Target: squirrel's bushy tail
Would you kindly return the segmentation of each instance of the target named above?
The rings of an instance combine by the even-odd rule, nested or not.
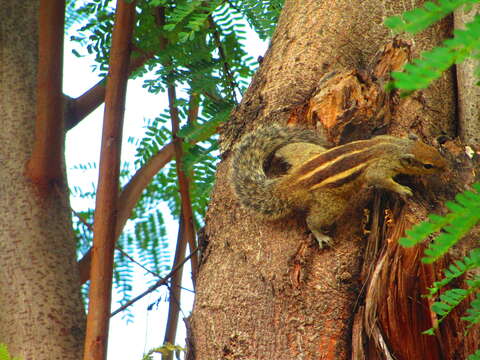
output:
[[[250,208],[268,218],[272,219],[279,218],[287,214],[292,210],[288,202],[275,193],[275,187],[278,179],[271,179],[267,177],[264,171],[264,162],[268,156],[282,147],[288,144],[301,142],[312,143],[325,146],[325,142],[318,134],[311,130],[270,124],[257,129],[244,137],[234,151],[232,166],[232,179],[235,191],[242,204],[247,207]]]

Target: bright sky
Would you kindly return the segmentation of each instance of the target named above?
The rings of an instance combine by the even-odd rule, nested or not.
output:
[[[152,293],[132,306],[133,322],[129,323],[119,314],[112,318],[110,325],[110,333],[108,353],[108,360],[141,360],[144,352],[163,343],[164,331],[168,309],[168,298],[166,286]],[[91,184],[97,182],[98,174],[95,170],[84,171],[71,169],[75,165],[99,162],[103,112],[103,106],[101,106],[67,134],[66,154],[69,182],[69,187],[80,186],[90,191]],[[155,118],[166,106],[166,98],[164,94],[156,95],[149,94],[142,86],[142,80],[129,81],[124,124],[122,159],[133,159],[136,149],[126,141],[131,136],[141,138],[144,132],[144,119]],[[76,58],[71,52],[71,46],[66,38],[64,65],[64,92],[71,97],[77,97],[94,85],[100,79],[92,71],[93,57]],[[191,293],[182,291],[182,309],[184,315],[180,314],[179,326],[177,334],[177,344],[185,345],[185,329],[182,318],[189,315],[194,300]],[[255,33],[247,31],[247,51],[255,59],[266,52],[267,45],[259,40]],[[167,223],[168,236],[171,240],[169,250],[173,260],[178,224],[169,215],[168,207],[165,207],[164,216]],[[148,288],[144,278],[144,271],[137,267],[134,276],[132,295],[135,296]],[[95,206],[83,200],[72,198],[72,208],[79,210]],[[190,270],[187,266],[184,270],[183,287],[191,289]],[[114,293],[112,304],[112,311],[118,307],[117,300],[121,298]],[[159,305],[148,311],[146,307],[160,299]],[[159,355],[154,359],[160,359]]]

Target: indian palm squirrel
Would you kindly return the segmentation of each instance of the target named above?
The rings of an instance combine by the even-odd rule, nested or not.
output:
[[[273,220],[284,217],[293,211],[300,210],[306,212],[306,223],[321,247],[331,244],[331,238],[321,231],[331,225],[346,211],[352,196],[364,186],[374,186],[396,192],[404,198],[412,194],[411,189],[396,182],[393,178],[398,174],[421,175],[438,173],[446,168],[447,162],[436,149],[414,138],[402,138],[385,135],[377,136],[371,139],[356,141],[328,149],[327,142],[314,131],[305,129],[278,125],[270,125],[261,127],[245,136],[235,148],[232,165],[232,177],[234,189],[241,203],[264,218]],[[289,167],[284,174],[277,176],[268,176],[265,170],[265,162],[273,156],[282,159]]]

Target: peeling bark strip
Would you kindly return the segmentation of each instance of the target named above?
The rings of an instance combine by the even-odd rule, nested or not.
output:
[[[361,349],[356,345],[355,352],[366,352],[370,356],[357,359],[384,359],[392,356],[396,359],[464,359],[478,347],[480,338],[478,328],[470,330],[468,334],[464,334],[466,323],[460,320],[466,309],[466,303],[456,309],[444,320],[435,336],[421,335],[419,334],[438,323],[437,315],[430,311],[431,299],[423,298],[427,288],[442,277],[441,270],[449,265],[455,258],[450,255],[432,265],[424,264],[419,261],[423,255],[424,245],[409,249],[401,248],[395,240],[404,234],[404,231],[425,217],[430,210],[411,201],[402,208],[397,204],[385,204],[380,193],[375,193],[369,240],[369,244],[379,244],[383,241],[383,246],[380,252],[367,247],[362,273],[365,284],[365,314],[355,314],[355,323],[362,322],[354,330],[354,338],[369,339],[366,347]],[[463,153],[461,144],[450,142],[445,145],[455,157],[448,175],[448,185],[431,183],[429,188],[422,191],[423,202],[437,204],[439,199],[432,199],[441,192],[444,198],[451,198],[466,185],[475,182],[473,169],[479,165],[474,163]],[[467,252],[469,244],[473,245],[474,235],[470,235],[456,248],[457,256],[461,256]],[[462,286],[460,282],[453,286]],[[393,210],[387,212],[385,208]]]
[[[405,179],[415,189],[416,196],[405,204],[392,194],[375,191],[369,219],[363,218],[365,204],[371,203],[372,191],[360,191],[357,197],[351,199],[351,210],[336,223],[334,248],[319,251],[306,235],[305,221],[301,216],[277,221],[262,221],[240,206],[231,189],[229,151],[243,134],[260,125],[277,122],[317,128],[336,144],[384,133],[395,135],[418,134],[427,144],[442,133],[455,137],[455,90],[452,74],[448,72],[429,88],[403,100],[382,90],[389,72],[400,68],[410,56],[437,44],[453,30],[450,18],[416,36],[413,47],[397,39],[388,42],[389,32],[381,23],[384,18],[421,5],[422,1],[364,1],[360,3],[348,1],[287,0],[269,50],[242,101],[222,130],[221,144],[225,157],[218,167],[217,180],[208,212],[205,232],[209,245],[198,276],[194,309],[191,319],[192,343],[191,359],[332,359],[392,359],[401,360],[424,359],[464,359],[478,344],[480,337],[475,329],[462,339],[464,325],[456,314],[450,321],[442,324],[437,337],[425,337],[418,333],[435,322],[425,300],[421,298],[427,284],[438,279],[442,263],[427,267],[419,263],[419,249],[405,251],[395,244],[405,228],[423,219],[428,212],[440,212],[439,203],[473,180],[471,175],[463,177],[472,166],[468,159],[462,159],[462,169],[453,167],[445,175],[423,182]]]

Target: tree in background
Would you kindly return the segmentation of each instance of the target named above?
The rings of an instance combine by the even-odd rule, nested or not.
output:
[[[64,175],[63,148],[63,112],[60,88],[61,75],[62,35],[49,32],[48,26],[63,28],[63,16],[47,5],[41,11],[43,30],[39,28],[39,2],[24,3],[2,2],[0,10],[6,20],[2,26],[1,57],[0,108],[2,125],[1,174],[0,206],[1,210],[0,231],[0,314],[0,342],[5,343],[11,353],[23,359],[44,359],[53,358],[78,359],[83,347],[84,310],[81,299],[79,275],[76,262],[74,233],[72,228],[68,192]],[[49,24],[55,16],[59,17]]]

